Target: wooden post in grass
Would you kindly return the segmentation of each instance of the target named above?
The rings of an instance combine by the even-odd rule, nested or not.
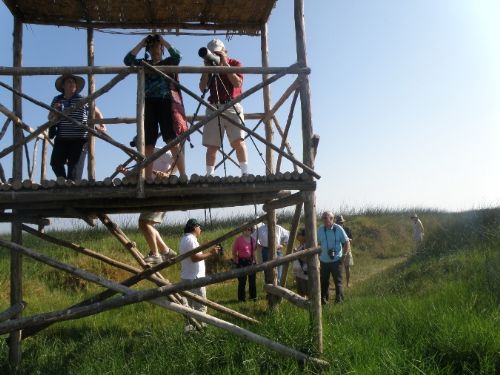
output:
[[[321,354],[323,351],[322,309],[321,304],[319,273],[319,260],[318,256],[308,257],[308,274],[309,296],[311,304],[311,313],[313,344],[314,353]],[[309,82],[307,74],[299,74],[299,78],[301,83],[300,93],[302,120],[303,150],[303,163],[314,170],[314,147],[312,139],[313,135],[312,126],[312,115]],[[297,62],[302,66],[307,66],[306,42],[304,19],[304,0],[294,0],[294,16],[296,36]],[[315,192],[304,192],[304,220],[306,231],[306,247],[311,247],[316,246],[317,242],[316,233],[316,223]]]
[[[22,301],[13,305],[4,311],[0,313],[0,322],[2,322],[10,319],[13,317],[19,316],[21,312],[26,306],[26,302]]]
[[[22,254],[15,252],[11,252],[10,257],[10,302],[12,307],[22,302]],[[13,46],[13,67],[21,67],[22,63],[22,53],[23,23],[18,17],[14,17]],[[8,341],[9,347],[9,362],[11,367],[15,369],[20,365],[22,352],[21,349],[21,330],[17,330],[10,333]],[[17,148],[14,152],[12,160],[12,171],[14,181],[22,181],[23,169],[23,152],[22,148]],[[17,244],[22,244],[22,236],[21,223],[16,220],[11,223],[11,241]],[[13,94],[13,110],[17,117],[22,118],[22,103],[21,98],[17,95]],[[17,126],[13,126],[13,143],[19,143],[23,142],[24,136],[21,127]],[[22,91],[22,76],[15,76],[13,79],[13,86],[17,91]],[[11,317],[18,318],[21,316],[21,310]],[[13,210],[13,215],[17,215],[17,210]]]
[[[299,254],[295,253],[267,262],[203,277],[198,279],[186,280],[177,283],[156,288],[137,291],[133,293],[90,304],[73,307],[62,310],[39,314],[28,317],[24,317],[6,322],[0,324],[0,335],[20,329],[43,324],[77,319],[132,304],[162,297],[172,294],[218,283],[244,276],[278,266],[287,262],[291,262],[301,257],[308,257],[319,253],[322,249],[316,246],[315,248],[307,249]],[[12,251],[17,251],[28,255],[25,247],[0,239],[0,246],[8,249]],[[90,273],[70,266],[69,270],[78,273],[79,277],[85,278]],[[92,280],[97,280],[98,276],[91,274]],[[62,263],[49,258],[52,263]],[[29,256],[32,256],[33,252],[30,248]],[[120,286],[127,286],[123,282]]]
[[[289,240],[287,246],[285,255],[292,253],[294,242],[297,232],[301,214],[302,210],[303,203],[301,202],[295,206],[295,210],[294,215],[292,219],[292,223],[291,227]],[[279,284],[283,287],[287,286],[286,285],[287,275],[288,274],[289,264],[284,264],[282,271],[282,278]]]

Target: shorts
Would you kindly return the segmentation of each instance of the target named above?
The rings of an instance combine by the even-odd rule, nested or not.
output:
[[[216,117],[203,126],[203,146],[214,146],[221,147],[225,131],[227,131],[228,138],[231,143],[237,140],[244,139],[246,133],[226,119],[222,117]],[[244,120],[244,114],[242,105],[238,103],[223,112],[226,115],[236,122],[236,123],[243,124]],[[206,113],[207,116],[213,112],[211,109],[207,108]],[[239,116],[235,110],[235,109],[239,112]],[[219,130],[219,120],[221,125]],[[219,105],[213,105],[217,107]]]
[[[139,219],[139,220],[144,221],[150,221],[156,223],[154,224],[158,224],[162,223],[166,215],[166,212],[155,212],[149,211],[151,212],[144,212],[140,214]]]
[[[173,124],[171,108],[171,100],[168,98],[145,98],[145,105],[144,129],[145,133],[145,145],[150,146],[155,146],[159,135],[159,130],[161,131],[162,137],[165,143],[177,137],[173,128]]]

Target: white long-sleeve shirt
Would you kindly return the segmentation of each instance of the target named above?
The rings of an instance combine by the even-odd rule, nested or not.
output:
[[[256,243],[263,247],[268,247],[269,244],[268,239],[268,228],[266,224],[264,224],[257,228],[257,230],[251,235],[256,241]],[[276,225],[275,233],[276,237],[276,244],[277,246],[281,244],[285,245],[288,244],[290,232],[285,229],[279,225]]]

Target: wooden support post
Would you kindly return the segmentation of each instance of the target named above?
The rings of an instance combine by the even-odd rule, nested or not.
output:
[[[144,68],[140,67],[138,71],[137,76],[137,133],[136,146],[138,151],[141,155],[145,155],[145,144],[144,121],[145,92],[145,73]],[[137,197],[140,198],[145,198],[145,168],[138,169],[138,174]]]
[[[43,181],[47,179],[47,170],[48,150],[49,140],[45,137],[42,144],[42,155],[41,166],[40,181]]]
[[[88,151],[87,162],[88,180],[93,182],[96,178],[95,171],[95,138],[93,134],[89,132],[88,141]],[[89,67],[94,66],[94,32],[93,28],[87,28],[87,64]],[[92,95],[95,91],[95,79],[93,73],[88,73],[88,96]],[[88,119],[94,119],[95,115],[95,102],[93,99],[89,104],[89,112]],[[92,124],[91,126],[94,130],[96,126]]]
[[[26,302],[22,301],[13,305],[6,310],[2,312],[0,312],[0,322],[2,322],[10,319],[13,317],[20,316],[21,311],[26,307]]]
[[[291,254],[293,249],[294,240],[296,236],[299,223],[302,210],[303,203],[302,202],[296,205],[291,227],[289,241],[287,245],[286,253],[285,255]],[[289,264],[284,264],[282,271],[282,278],[280,282],[280,286],[286,286],[286,282]]]
[[[314,351],[320,355],[323,351],[323,343],[322,312],[320,290],[319,265],[319,258],[316,256],[308,258],[308,268],[309,296],[311,303],[311,321]],[[302,119],[303,149],[303,162],[314,170],[313,146],[312,141],[312,116],[309,83],[307,74],[300,74],[301,85],[300,92]],[[305,29],[304,20],[304,0],[294,0],[294,14],[296,37],[297,59],[298,63],[302,66],[307,66]],[[316,220],[315,197],[314,192],[304,192],[304,219],[306,230],[306,246],[311,247],[316,246],[317,242],[316,229]]]
[[[264,121],[265,127],[265,138],[268,143],[273,144],[273,131],[271,118],[267,117],[270,113],[271,107],[271,100],[270,89],[268,85],[263,88],[263,95],[265,119]],[[265,69],[269,67],[268,33],[267,22],[261,27],[261,57],[262,65]],[[274,173],[272,149],[270,147],[266,147],[266,174],[272,174]],[[267,74],[263,74],[263,81],[267,80],[270,76]]]
[[[303,361],[310,361],[315,364],[323,366],[329,366],[328,362],[312,357],[281,344],[225,321],[178,304],[174,304],[154,298],[147,298],[140,300],[140,296],[145,292],[138,292],[122,285],[93,274],[65,264],[40,254],[32,250],[0,239],[0,244],[14,251],[22,253],[38,261],[64,271],[124,294],[123,299],[130,299],[136,302],[146,301],[162,307],[182,314],[191,319],[199,320],[226,330],[234,334],[251,340],[257,343],[268,347],[283,354],[288,355]],[[65,309],[66,315],[61,320],[68,320],[68,317],[78,316],[80,314]],[[166,286],[165,288],[173,288],[187,282],[182,282],[176,285]],[[8,326],[17,322],[8,322],[0,325],[1,326]],[[317,249],[310,249],[316,252]],[[78,313],[82,314],[82,310]]]
[[[47,323],[52,323],[76,319],[114,309],[131,304],[147,301],[183,291],[210,285],[233,279],[272,268],[287,262],[291,262],[301,257],[307,257],[315,255],[321,251],[321,247],[317,247],[304,250],[299,254],[297,253],[260,264],[232,270],[191,280],[185,280],[178,283],[151,289],[136,291],[132,293],[113,298],[109,300],[78,307],[34,315],[0,323],[0,335],[16,330]],[[24,247],[11,242],[0,239],[0,246],[4,247],[13,251],[18,251],[28,254]],[[107,279],[106,283],[115,288],[118,284],[112,282]],[[125,291],[122,283],[119,290],[115,291],[121,293]],[[98,276],[94,275],[92,278],[97,281]],[[68,269],[74,271],[76,267],[71,267]],[[51,259],[52,263],[59,262]]]
[[[16,252],[11,252],[10,273],[10,302],[12,307],[22,302],[22,255]],[[23,22],[17,17],[14,18],[13,45],[13,67],[22,67],[22,54]],[[9,358],[10,366],[15,369],[20,365],[22,353],[21,346],[21,330],[16,330],[11,332],[8,340],[9,346]],[[12,174],[14,181],[22,181],[23,169],[22,148],[18,148],[14,151],[13,158]],[[11,241],[17,244],[22,244],[22,236],[21,223],[15,220],[11,225]],[[20,97],[13,94],[13,112],[20,118],[22,118],[22,102]],[[24,136],[21,128],[17,126],[13,126],[13,143],[22,143]],[[13,76],[13,87],[17,90],[22,91],[22,76]],[[12,317],[18,319],[21,315],[20,311]],[[18,210],[13,210],[15,216]]]
[[[277,117],[273,117],[276,127],[282,138],[281,147],[280,145],[280,150],[284,150],[285,146],[287,148],[290,155],[295,157],[293,153],[290,145],[287,139],[289,130],[291,126],[295,108],[297,99],[301,91],[297,90],[294,95],[292,101],[286,125],[284,131],[282,131],[276,118]],[[282,158],[282,154],[278,154],[278,159],[276,165],[276,171],[279,172],[280,170]],[[293,166],[294,170],[297,171],[297,167],[295,163]]]
[[[267,224],[268,234],[268,251],[269,261],[273,261],[277,258],[276,249],[277,245],[276,240],[276,213],[274,209],[270,209],[268,212]],[[277,272],[277,268],[272,268],[264,272],[265,278],[265,282],[269,284],[278,285]],[[267,299],[269,308],[272,309],[276,307],[280,301],[280,298],[274,294],[267,293]]]
[[[281,286],[270,284],[265,284],[264,289],[267,293],[272,294],[285,299],[291,303],[299,307],[304,309],[309,310],[309,301],[305,298]]]
[[[141,270],[129,265],[108,257],[89,249],[70,242],[59,239],[43,233],[23,224],[21,229],[45,241],[70,249],[74,251],[99,260],[107,264],[134,274],[139,274]],[[209,307],[215,310],[245,321],[252,323],[259,323],[258,321],[252,318],[233,310],[187,291],[179,293],[189,299],[192,299]],[[43,325],[29,328],[23,331],[22,339],[25,339],[37,333],[43,329],[51,325],[49,324],[45,324]],[[166,279],[161,279],[157,276],[153,275],[147,278],[159,286],[170,285],[171,283]],[[70,308],[83,305],[81,304],[70,306]]]

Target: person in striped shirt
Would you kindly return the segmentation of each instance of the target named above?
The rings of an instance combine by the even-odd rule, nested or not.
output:
[[[84,146],[87,142],[88,132],[86,128],[77,125],[65,118],[61,117],[59,122],[53,126],[56,130],[51,133],[55,135],[55,139],[50,164],[56,176],[74,180],[75,178],[75,167],[79,160]],[[61,93],[53,98],[51,106],[61,112],[68,108],[77,104],[83,97],[79,94],[85,85],[85,80],[81,77],[70,74],[66,74],[57,78],[55,82],[56,89]],[[84,125],[87,125],[89,105],[85,105],[68,114],[72,119]],[[102,114],[96,106],[95,111],[95,116],[98,120],[103,118]],[[49,120],[55,119],[56,114],[49,112]]]

